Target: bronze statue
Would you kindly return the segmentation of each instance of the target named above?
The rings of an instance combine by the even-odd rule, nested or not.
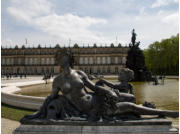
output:
[[[134,28],[132,31],[131,43],[129,45],[130,49],[128,50],[128,54],[126,63],[126,67],[134,71],[134,77],[132,81],[152,81],[152,75],[150,71],[148,69],[145,64],[145,57],[142,50],[139,48],[140,42],[141,41],[136,42],[136,38],[137,34],[136,35]]]
[[[136,35],[135,30],[134,28],[132,31],[132,36],[131,41],[133,46],[135,46],[136,40],[137,33]]]
[[[119,84],[115,84],[106,80],[102,79],[100,79],[97,83],[101,84],[100,83],[102,84],[100,85],[104,84],[111,88],[115,90],[116,89],[120,92],[133,94],[134,96],[134,93],[132,85],[128,83],[128,82],[132,80],[134,76],[134,72],[131,70],[126,68],[122,68],[124,69],[121,69],[119,74],[118,79],[121,83]]]
[[[99,86],[92,82],[88,77],[83,71],[77,70],[72,69],[72,56],[70,52],[64,49],[57,57],[59,64],[63,70],[54,80],[52,86],[52,91],[50,95],[46,99],[44,103],[38,112],[33,115],[28,115],[24,117],[21,121],[22,122],[26,120],[35,119],[54,119],[58,120],[70,119],[73,117],[78,117],[85,118],[89,121],[98,121],[102,118],[103,119],[108,119],[113,118],[114,120],[117,115],[122,115],[127,113],[131,113],[135,115],[159,115],[173,117],[177,117],[179,116],[178,112],[148,108],[149,107],[140,106],[135,104],[135,98],[130,88],[130,93],[122,93],[120,88],[117,92],[117,90],[111,90],[106,88],[102,86]],[[91,92],[87,90],[88,87],[91,91]],[[130,78],[125,79],[127,80],[132,77],[126,76]],[[62,95],[58,95],[60,91]],[[119,79],[122,80],[120,75]],[[105,81],[102,82],[106,83]],[[131,86],[128,87],[132,88]]]

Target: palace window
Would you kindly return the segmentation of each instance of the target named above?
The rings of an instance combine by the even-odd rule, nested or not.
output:
[[[88,59],[89,58],[85,57],[85,64],[88,64]]]
[[[35,65],[39,64],[37,62],[37,58],[34,58],[34,65]]]
[[[102,64],[106,64],[106,60],[105,57],[102,57]]]
[[[91,64],[93,64],[93,57],[90,57],[89,62]]]
[[[101,64],[101,58],[99,57],[97,57],[97,64]]]
[[[118,64],[118,57],[115,57],[114,59],[114,63],[117,64]]]
[[[3,76],[5,73],[4,69],[3,68],[1,73],[2,73]]]
[[[27,72],[27,68],[24,68],[24,73],[27,74],[28,70]]]
[[[79,62],[79,64],[83,64],[83,57],[80,57]]]
[[[49,58],[46,58],[46,63],[48,66],[49,62]]]
[[[109,57],[107,57],[107,64],[111,64],[111,58]]]
[[[2,65],[5,65],[5,60],[6,59],[2,58]]]
[[[14,63],[14,58],[12,58],[11,61],[11,65],[15,64]]]
[[[35,52],[34,50],[34,54],[37,55],[38,53],[37,49]]]
[[[118,71],[118,67],[115,67],[115,72],[117,75]]]
[[[101,72],[100,68],[98,68],[97,71],[98,74],[102,73]]]
[[[37,74],[37,68],[34,68],[34,74]]]
[[[51,58],[51,63],[53,66],[54,62],[54,58]]]
[[[33,59],[31,57],[29,60],[29,64],[32,65]]]
[[[106,71],[104,67],[102,69],[102,73],[106,73]]]
[[[45,59],[43,58],[41,58],[41,64],[43,65],[45,63]]]
[[[18,58],[18,64],[20,65],[22,61],[21,62],[21,58]]]
[[[92,74],[93,72],[93,68],[90,68],[89,73]]]
[[[54,73],[54,68],[52,66],[51,71],[51,73]]]
[[[110,73],[110,67],[107,68],[107,73]]]
[[[28,63],[28,58],[25,58],[25,65],[29,64]]]
[[[46,73],[49,73],[49,68],[46,68]]]
[[[6,64],[9,65],[10,63],[10,61],[8,57],[6,60]]]
[[[88,73],[88,68],[85,68],[85,73],[89,74]]]
[[[126,57],[123,57],[122,60],[122,64],[126,64]]]
[[[29,68],[29,74],[33,74],[33,69],[31,68]]]
[[[41,74],[44,74],[44,68],[41,68]]]

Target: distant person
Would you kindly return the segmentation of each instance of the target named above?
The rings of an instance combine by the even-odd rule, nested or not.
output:
[[[7,81],[9,78],[9,74],[6,75]]]
[[[158,81],[156,74],[154,77],[154,85],[158,85],[159,84]]]

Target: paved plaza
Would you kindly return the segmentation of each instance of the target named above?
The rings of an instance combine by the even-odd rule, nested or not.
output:
[[[13,130],[17,128],[20,124],[18,121],[14,121],[9,119],[1,118],[1,133],[4,134],[12,134]],[[20,82],[23,82],[36,81],[42,80],[43,76],[31,76],[24,78],[23,76],[22,80],[20,77],[15,77],[7,80],[6,78],[2,78],[1,81],[2,86],[4,84],[13,84],[11,83],[15,84],[16,82],[16,84]]]
[[[24,82],[33,81],[42,80],[43,78],[43,76],[27,76],[26,78],[22,77],[23,78],[18,77],[14,77],[10,79],[5,78],[7,77],[1,78],[1,83],[4,84],[11,83]]]
[[[14,121],[9,119],[1,118],[1,134],[12,134],[13,130],[17,128],[20,124],[18,121]]]

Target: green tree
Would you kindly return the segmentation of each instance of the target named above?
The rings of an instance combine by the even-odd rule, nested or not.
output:
[[[155,74],[159,74],[174,75],[178,75],[179,71],[179,34],[175,35],[177,36],[172,36],[171,38],[167,39],[165,39],[160,42],[157,41],[150,45],[149,45],[148,49],[147,49],[143,51],[145,56],[146,66]]]

